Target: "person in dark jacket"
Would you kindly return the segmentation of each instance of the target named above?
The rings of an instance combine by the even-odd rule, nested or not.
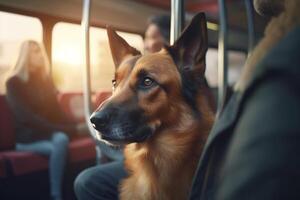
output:
[[[217,200],[245,200],[249,199],[258,200],[287,200],[300,199],[300,105],[300,15],[299,11],[300,1],[296,0],[255,0],[255,7],[261,14],[273,16],[265,31],[265,36],[259,43],[247,61],[240,80],[232,97],[215,124],[209,136],[199,163],[190,198],[192,200],[204,200],[208,199]]]
[[[51,195],[53,199],[62,199],[62,182],[64,169],[67,155],[69,136],[72,134],[82,132],[85,128],[85,124],[76,124],[68,119],[65,115],[60,106],[57,99],[57,91],[49,73],[49,66],[47,57],[40,45],[34,41],[25,41],[22,45],[17,63],[11,76],[6,83],[6,95],[8,103],[14,115],[16,122],[16,150],[21,151],[28,151],[44,155],[49,156],[49,167]]]

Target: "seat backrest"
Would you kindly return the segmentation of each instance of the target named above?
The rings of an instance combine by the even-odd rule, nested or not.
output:
[[[65,93],[62,93],[58,94],[58,100],[63,110],[66,114],[68,118],[76,122],[83,122],[84,120],[84,115],[83,98],[83,94],[79,92],[69,92]],[[93,109],[97,108],[102,102],[111,96],[111,92],[109,91],[102,91],[92,95],[92,101]]]
[[[5,150],[14,149],[15,147],[15,131],[13,115],[7,103],[7,101],[4,95],[0,95],[0,150]]]
[[[68,118],[73,121],[78,122],[83,122],[84,120],[83,100],[83,96],[82,93],[78,92],[69,92],[65,93],[60,93],[58,96],[58,100],[63,110]]]

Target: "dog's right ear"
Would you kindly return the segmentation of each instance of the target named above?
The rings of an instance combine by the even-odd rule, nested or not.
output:
[[[107,31],[111,52],[116,69],[118,68],[118,67],[126,56],[131,55],[133,56],[142,54],[138,51],[138,50],[131,46],[121,37],[110,27],[108,25],[107,30]]]
[[[199,76],[204,76],[205,68],[205,57],[208,47],[207,27],[206,22],[206,18],[204,13],[197,13],[193,18],[190,23],[183,31],[179,38],[175,42],[172,46],[166,46],[166,48],[172,57],[174,61],[180,70],[189,73],[193,76],[194,75]]]

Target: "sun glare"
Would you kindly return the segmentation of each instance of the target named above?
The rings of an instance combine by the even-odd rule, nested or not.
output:
[[[53,60],[63,63],[68,64],[75,67],[79,67],[83,62],[83,57],[80,51],[80,46],[75,44],[69,44],[67,45],[58,45],[53,53]]]
[[[83,58],[81,49],[81,31],[80,26],[72,24],[64,23],[59,23],[54,27],[53,34],[53,47],[52,51],[53,57],[53,62],[63,64],[70,66],[74,68],[75,67],[77,68],[81,66],[83,62]]]

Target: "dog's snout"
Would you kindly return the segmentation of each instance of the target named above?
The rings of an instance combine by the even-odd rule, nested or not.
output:
[[[90,120],[92,124],[95,129],[101,132],[102,131],[104,131],[107,126],[107,125],[109,122],[109,117],[107,113],[105,112],[95,112],[91,115]]]

